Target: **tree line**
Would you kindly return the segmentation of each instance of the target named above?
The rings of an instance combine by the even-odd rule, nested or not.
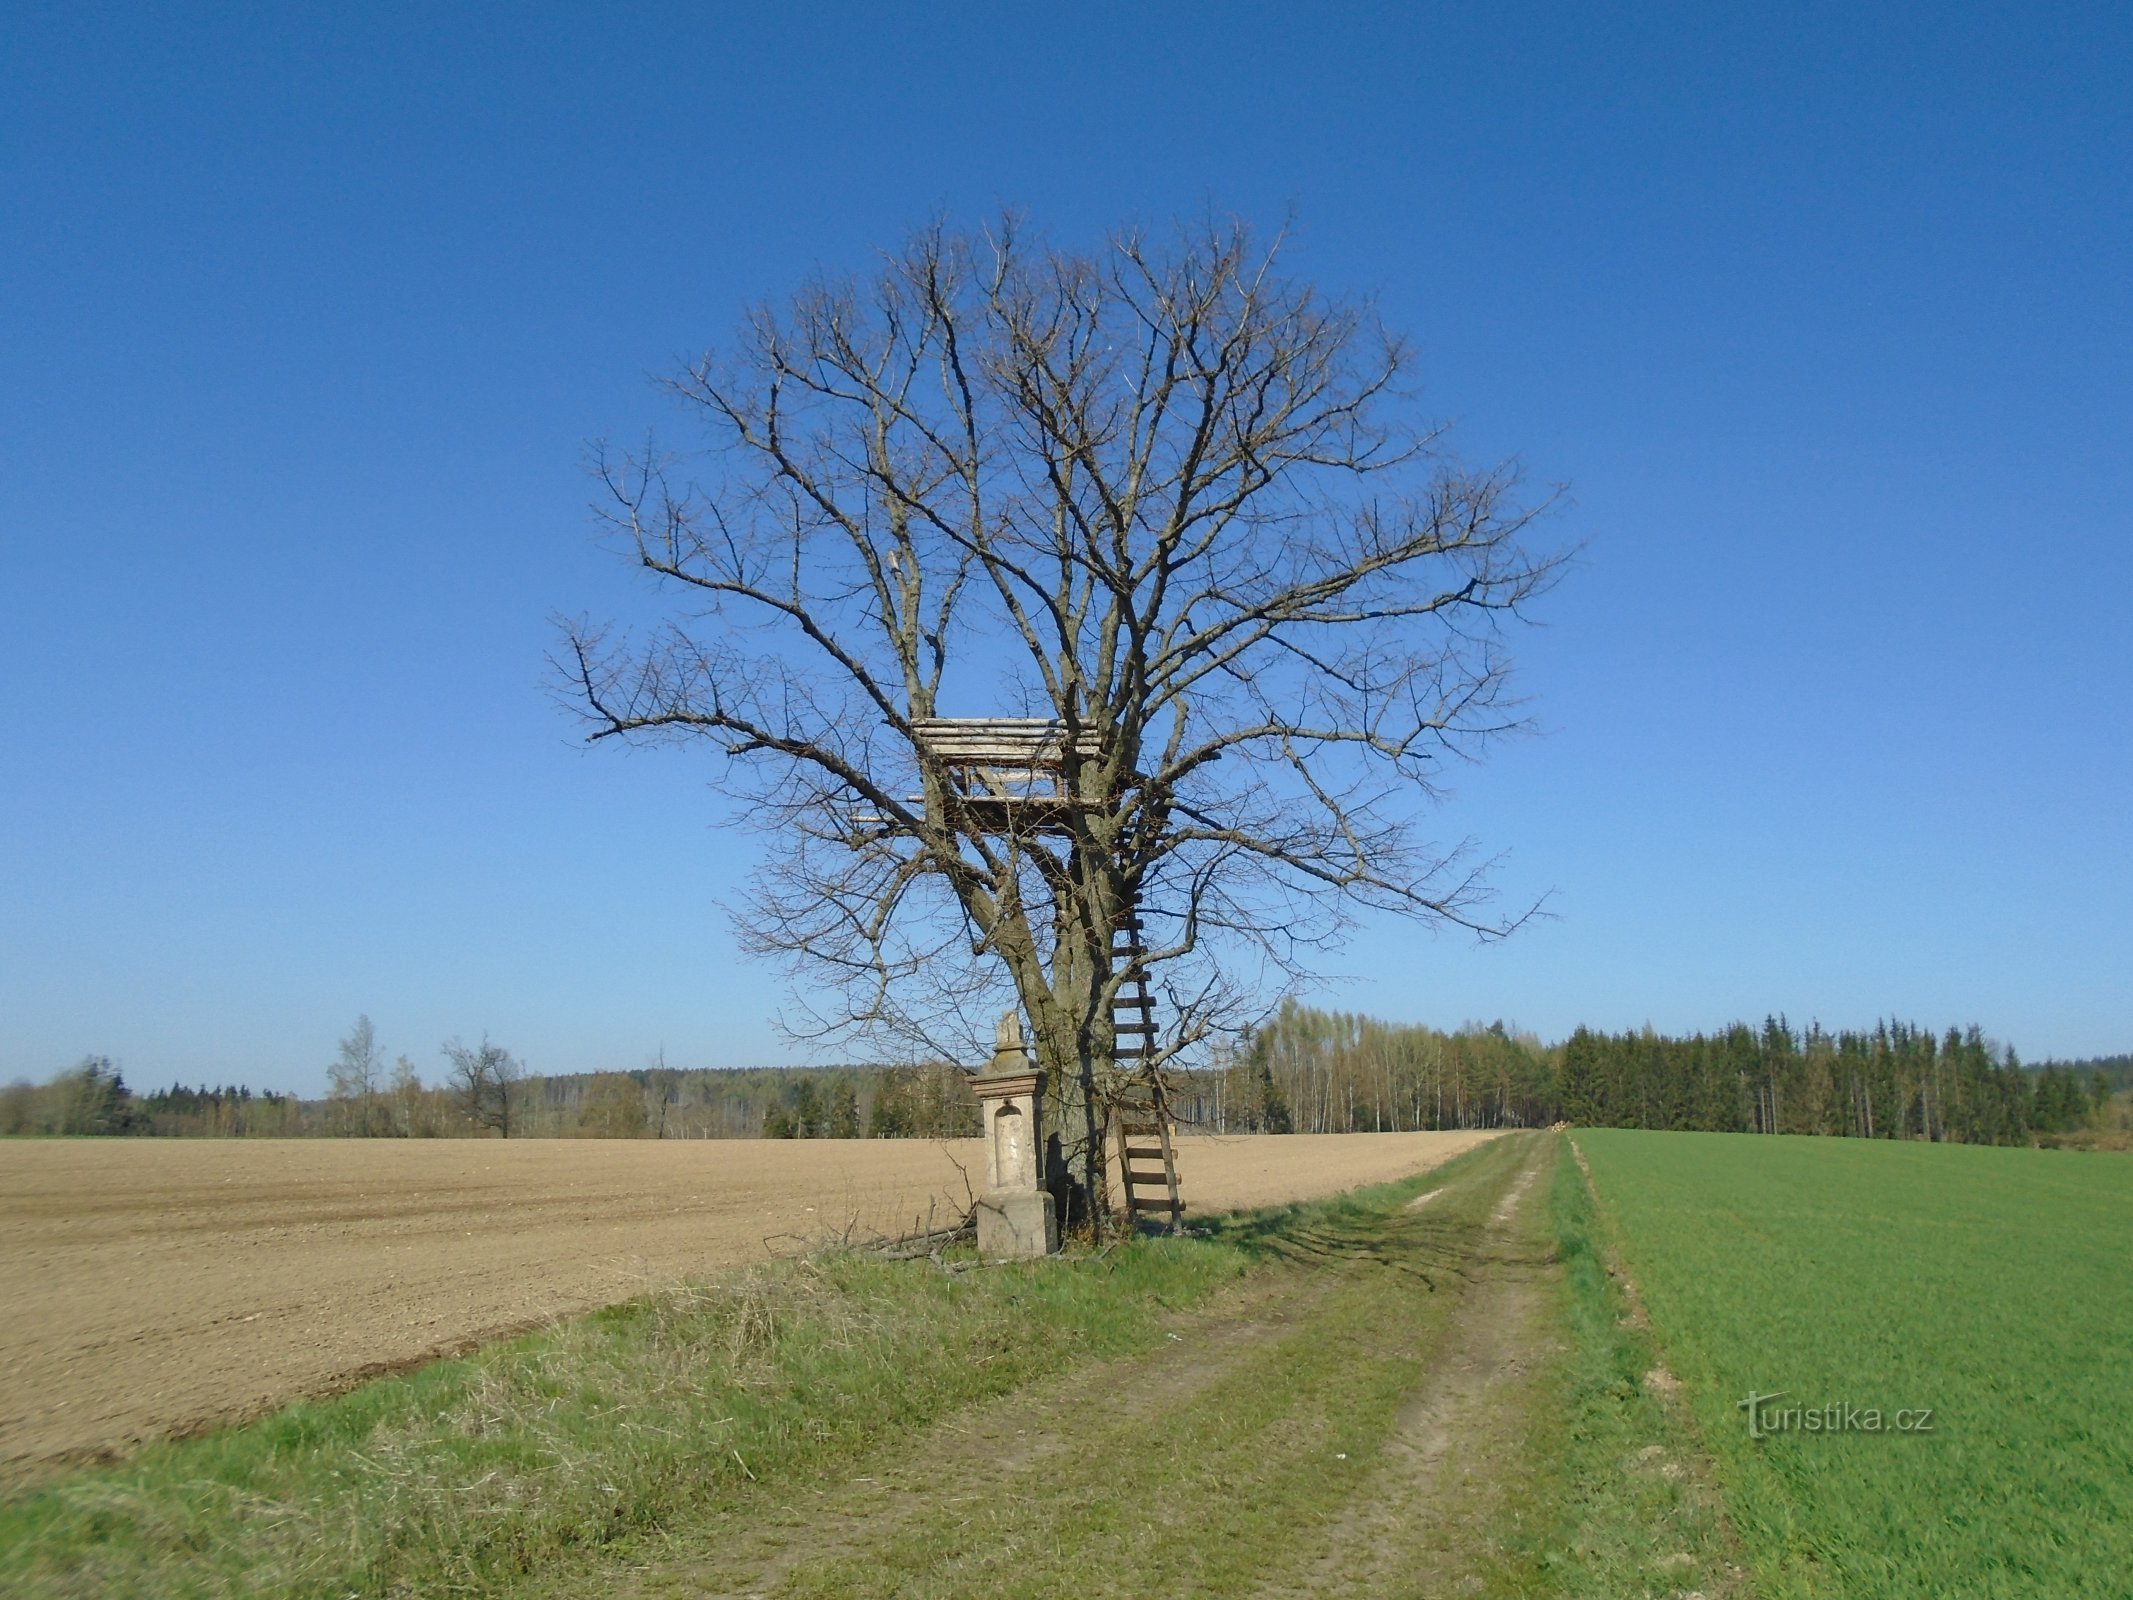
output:
[[[2083,1083],[2090,1083],[2100,1074],[2110,1092],[2115,1093],[2133,1089],[2133,1053],[2109,1056],[2085,1058],[2067,1062],[2048,1061],[2027,1069],[2034,1071],[2060,1069],[2071,1073]]]
[[[1500,1022],[1449,1031],[1312,1008],[1290,1002],[1199,1071],[1179,1073],[1172,1099],[1182,1124],[1217,1133],[1290,1132],[1318,1133],[1544,1126],[1556,1120],[1554,1052],[1529,1032],[1513,1032]]]
[[[1867,1031],[1798,1030],[1781,1018],[1686,1036],[1581,1029],[1554,1046],[1497,1021],[1448,1031],[1289,1004],[1200,1067],[1174,1073],[1172,1103],[1183,1129],[1208,1133],[1329,1133],[1581,1125],[2027,1144],[2126,1118],[2114,1095],[2133,1079],[2133,1057],[2026,1066],[1975,1028],[1938,1032],[1886,1021]],[[404,1054],[387,1070],[367,1019],[359,1019],[329,1071],[330,1095],[316,1101],[239,1086],[177,1086],[136,1097],[109,1059],[92,1056],[43,1086],[18,1083],[0,1091],[0,1133],[170,1136],[583,1137],[634,1138],[953,1138],[977,1134],[979,1115],[967,1072],[952,1063],[686,1070],[655,1062],[637,1070],[531,1075],[513,1053],[489,1040],[444,1045],[445,1074],[427,1085]]]
[[[1976,1026],[1939,1032],[1890,1021],[1859,1031],[1798,1030],[1781,1018],[1686,1036],[1666,1036],[1649,1029],[1613,1034],[1582,1028],[1552,1047],[1498,1022],[1448,1031],[1287,1004],[1213,1070],[1180,1075],[1180,1117],[1211,1132],[1342,1132],[1578,1125],[1920,1139],[2018,1145],[2106,1123],[2127,1057],[2025,1068],[2011,1048],[1994,1048]]]
[[[137,1096],[107,1057],[89,1057],[41,1086],[19,1081],[0,1090],[0,1134],[196,1137],[294,1136],[377,1137],[830,1138],[965,1137],[978,1132],[978,1106],[964,1070],[949,1063],[685,1070],[668,1067],[662,1056],[640,1069],[545,1075],[529,1072],[516,1054],[486,1037],[470,1045],[454,1039],[441,1047],[444,1072],[428,1084],[405,1053],[388,1066],[368,1017],[359,1019],[327,1068],[328,1095],[311,1100],[243,1086],[176,1086]]]
[[[1651,1034],[1604,1035],[1581,1029],[1562,1046],[1558,1077],[1563,1118],[1593,1125],[1921,1139],[1993,1144],[2024,1144],[2091,1125],[2103,1117],[2112,1095],[2107,1075],[2054,1065],[2027,1072],[2011,1047],[1994,1051],[1978,1029],[1935,1031],[1886,1021],[1869,1031],[1798,1030],[1774,1017],[1757,1030],[1739,1023],[1717,1034],[1670,1039]]]

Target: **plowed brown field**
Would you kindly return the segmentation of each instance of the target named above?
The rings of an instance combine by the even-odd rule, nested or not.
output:
[[[14,1476],[56,1458],[122,1450],[141,1440],[245,1415],[685,1277],[706,1275],[854,1227],[862,1233],[902,1231],[936,1203],[944,1220],[964,1203],[959,1161],[982,1184],[982,1146],[895,1141],[8,1141],[0,1144],[0,1471]],[[1179,1155],[1189,1206],[1201,1212],[1278,1202],[1386,1180],[1438,1164],[1490,1135],[1416,1134],[1189,1139]]]

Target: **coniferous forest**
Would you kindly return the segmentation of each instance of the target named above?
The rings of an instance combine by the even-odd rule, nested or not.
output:
[[[1679,1037],[1644,1031],[1610,1034],[1582,1028],[1554,1046],[1495,1022],[1450,1031],[1288,1005],[1246,1041],[1219,1070],[1191,1074],[1185,1101],[1191,1120],[1214,1131],[1336,1132],[1573,1124],[1670,1130],[1788,1133],[2012,1144],[2119,1125],[2127,1112],[2114,1098],[2113,1060],[2024,1068],[2010,1049],[1994,1049],[1976,1027],[1940,1033],[1896,1022],[1861,1031],[1800,1030],[1779,1019]]]

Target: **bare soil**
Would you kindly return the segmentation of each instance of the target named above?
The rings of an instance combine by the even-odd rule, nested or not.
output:
[[[983,1185],[980,1144],[903,1141],[9,1141],[0,1144],[0,1472],[16,1476],[56,1460],[122,1452],[140,1442],[247,1416],[555,1318],[845,1234],[893,1233],[961,1211],[969,1182]],[[1459,1133],[1186,1139],[1179,1160],[1189,1209],[1218,1210],[1277,1203],[1392,1179],[1439,1163],[1492,1135]]]

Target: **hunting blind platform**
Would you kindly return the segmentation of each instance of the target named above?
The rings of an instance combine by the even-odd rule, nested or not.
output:
[[[1111,970],[1119,975],[1112,1008],[1114,1070],[1100,1074],[1094,1089],[1107,1178],[1114,1152],[1123,1208],[1129,1228],[1145,1221],[1170,1232],[1182,1226],[1182,1213],[1170,1099],[1164,1079],[1139,908],[1129,903],[1112,929],[1109,951]],[[1069,752],[1078,760],[1102,761],[1106,753],[1101,735],[1091,729],[1070,736],[1061,722],[1040,718],[915,718],[911,729],[923,751],[939,762],[977,832],[1004,834],[1061,833],[1072,812],[1098,804],[1073,793],[1066,777]]]
[[[1024,718],[996,719],[926,718],[911,723],[919,744],[942,763],[958,794],[982,829],[991,832],[1058,831],[1070,811],[1090,804],[1071,794],[1065,784],[1065,763],[1069,742],[1061,724],[1053,720]],[[1074,755],[1083,760],[1101,760],[1104,752],[1100,734],[1088,730],[1072,738]]]

